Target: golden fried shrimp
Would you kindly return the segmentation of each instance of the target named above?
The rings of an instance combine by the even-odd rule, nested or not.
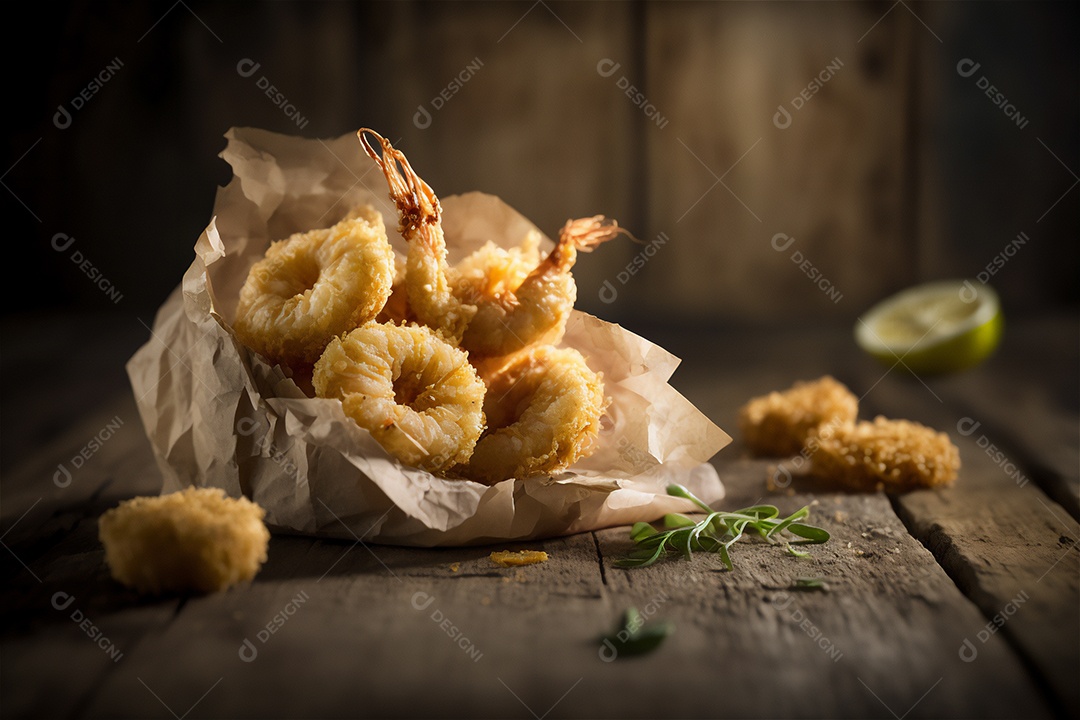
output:
[[[483,402],[485,387],[463,351],[450,345],[426,327],[369,323],[342,337],[333,339],[315,365],[313,383],[318,397],[341,399],[346,414],[368,431],[390,453],[407,464],[437,473],[468,461],[484,426]]]
[[[854,422],[857,416],[858,400],[846,387],[829,375],[812,382],[798,382],[789,389],[754,398],[739,410],[739,423],[744,443],[754,455],[781,457],[795,455],[801,452],[810,432],[825,426],[833,427]]]
[[[365,150],[383,171],[400,214],[400,231],[409,244],[406,284],[409,303],[421,323],[440,330],[476,357],[504,356],[549,339],[562,330],[576,299],[576,285],[570,272],[581,249],[587,251],[625,231],[616,223],[599,216],[568,221],[561,231],[557,245],[545,259],[526,266],[523,259],[531,253],[528,244],[519,251],[506,251],[490,243],[455,267],[449,267],[441,220],[441,205],[431,188],[414,172],[403,153],[376,132],[365,128],[357,132]],[[363,135],[369,132],[379,140],[382,148],[381,157]],[[526,243],[538,243],[538,238],[527,236]]]
[[[400,324],[404,322],[415,320],[408,303],[407,290],[405,286],[406,268],[406,259],[402,256],[395,254],[394,267],[394,279],[390,295],[383,309],[374,320],[379,323],[385,323]]]
[[[447,252],[441,222],[441,206],[435,193],[413,170],[402,152],[394,148],[388,140],[372,130],[363,127],[357,134],[365,151],[381,168],[388,183],[390,196],[399,210],[399,231],[408,244],[406,275],[406,287],[409,306],[421,323],[441,331],[456,344],[476,311],[476,307],[464,304],[453,294],[448,277]],[[368,142],[364,133],[370,133],[378,139],[383,151],[381,157]]]
[[[872,491],[876,490],[903,491],[950,484],[956,480],[960,466],[959,450],[946,434],[907,420],[889,420],[880,416],[872,422],[865,421],[812,431],[806,445],[814,450],[811,456],[811,472],[816,476],[837,482],[857,490]]]
[[[575,349],[560,349],[542,345],[524,351],[488,379],[484,407],[489,427],[477,444],[468,466],[460,470],[466,477],[490,485],[509,478],[522,479],[541,474],[555,474],[592,452],[600,427],[600,418],[606,405],[601,377],[589,368],[583,356]]]
[[[451,268],[453,291],[458,298],[469,294],[477,297],[502,295],[519,287],[540,262],[539,246],[541,234],[534,230],[526,234],[519,246],[507,249],[499,246],[490,241],[463,259]]]
[[[263,258],[252,267],[241,291],[234,326],[238,338],[248,347],[274,362],[295,365],[314,364],[332,338],[371,320],[382,310],[390,294],[394,275],[394,257],[381,216],[374,208],[366,207],[356,210],[333,227],[296,234],[272,244]]]
[[[568,221],[561,231],[555,248],[517,284],[511,284],[516,270],[520,272],[521,263],[505,260],[492,253],[484,273],[475,278],[461,274],[454,286],[455,293],[461,302],[478,308],[466,329],[460,344],[474,356],[489,357],[507,355],[544,340],[562,331],[576,300],[577,289],[571,270],[576,261],[578,249],[587,251],[625,231],[615,222],[599,216]]]

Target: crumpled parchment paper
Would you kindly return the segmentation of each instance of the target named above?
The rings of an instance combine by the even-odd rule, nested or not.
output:
[[[126,365],[140,414],[165,481],[163,493],[190,485],[222,487],[232,496],[246,495],[265,508],[267,523],[276,531],[415,546],[464,545],[542,538],[656,519],[668,512],[693,511],[690,502],[665,495],[666,484],[679,481],[710,502],[723,496],[723,487],[708,460],[731,439],[666,382],[680,361],[672,354],[623,328],[575,310],[560,344],[577,348],[604,377],[606,394],[612,398],[595,453],[555,478],[508,480],[491,487],[467,481],[451,481],[402,465],[343,413],[340,401],[307,397],[279,366],[272,366],[239,343],[230,329],[239,293],[249,269],[274,239],[336,222],[358,203],[371,203],[383,213],[392,245],[403,255],[406,250],[381,173],[363,152],[354,133],[331,141],[296,138],[248,128],[233,128],[222,156],[232,166],[235,177],[217,193],[213,218],[195,245],[196,256],[180,285],[157,312],[151,338]],[[506,247],[516,245],[534,225],[495,196],[473,193],[443,199],[444,228],[452,262],[489,240]]]

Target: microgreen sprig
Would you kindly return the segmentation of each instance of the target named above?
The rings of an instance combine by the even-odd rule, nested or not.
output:
[[[778,509],[771,505],[758,505],[731,512],[715,511],[682,485],[672,484],[667,487],[667,494],[690,500],[706,513],[704,519],[698,520],[676,513],[665,515],[662,521],[665,529],[661,531],[644,522],[634,523],[629,534],[636,547],[630,552],[629,557],[615,562],[616,567],[633,568],[650,566],[666,554],[681,554],[689,561],[694,551],[718,553],[727,569],[734,570],[729,551],[749,528],[766,541],[775,543],[784,531],[801,539],[787,542],[787,545],[818,544],[829,540],[830,535],[826,530],[800,521],[809,516],[809,506],[804,507],[785,518],[780,518]]]

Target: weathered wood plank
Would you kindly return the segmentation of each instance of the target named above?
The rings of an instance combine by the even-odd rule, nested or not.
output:
[[[47,534],[50,521],[54,514],[73,509],[81,513],[85,506],[108,490],[109,497],[126,498],[138,494],[155,494],[160,490],[161,479],[129,389],[112,398],[77,422],[58,438],[37,448],[22,465],[5,474],[0,484],[3,500],[0,521],[8,545]]]
[[[1003,346],[989,364],[992,375],[976,372],[962,374],[937,389],[946,403],[969,419],[963,424],[980,449],[1019,484],[1033,483],[1068,511],[1074,519],[1080,519],[1080,410],[1077,404],[1080,397],[1080,377],[1075,370],[1080,364],[1080,327],[1075,316],[1052,316],[1007,326]]]
[[[8,556],[4,568],[16,581],[3,592],[6,669],[0,681],[9,714],[156,716],[275,716],[364,714],[401,716],[450,715],[489,717],[544,715],[617,716],[701,715],[719,709],[733,716],[964,716],[1043,716],[1053,712],[1034,677],[1060,683],[1054,669],[1021,662],[1013,648],[1030,619],[1046,613],[1041,587],[1065,577],[1067,555],[997,634],[978,640],[990,614],[977,594],[985,583],[957,588],[902,526],[884,496],[820,495],[766,496],[787,511],[816,498],[815,518],[835,534],[830,545],[812,548],[813,560],[799,560],[770,547],[744,543],[737,549],[735,573],[722,572],[713,556],[636,571],[615,570],[610,563],[627,549],[626,528],[597,533],[604,571],[590,534],[533,544],[552,553],[550,563],[517,571],[491,567],[484,549],[411,550],[287,537],[273,537],[269,562],[252,586],[185,602],[137,600],[107,579],[92,517],[156,473],[147,448],[128,455],[119,434],[103,447],[77,478],[118,478],[99,494],[58,514],[44,542],[25,544],[40,584]],[[788,335],[754,334],[740,342],[703,348],[700,338],[674,383],[732,432],[735,411],[748,396],[831,370],[859,393],[883,372],[850,352],[847,333],[808,331]],[[627,662],[603,663],[596,640],[628,605],[651,605],[678,629],[655,654]],[[729,492],[724,508],[752,504],[763,497],[769,463],[739,460],[737,445],[717,458]],[[51,471],[94,430],[92,418],[4,483],[4,490],[51,481]],[[867,396],[865,407],[935,423],[910,397],[922,386],[889,377]],[[57,591],[66,591],[125,656],[116,664],[50,602]],[[1027,546],[1044,538],[1046,526],[1020,510],[1022,544],[1010,551],[1041,557]],[[824,576],[833,587],[827,594],[783,594],[796,575]],[[965,638],[977,643],[978,661],[965,663],[959,653]],[[949,538],[967,532],[934,507]],[[979,560],[978,547],[953,543],[966,563]],[[1037,623],[1029,643],[1057,642]],[[253,663],[240,658],[245,638],[258,650]],[[1023,561],[1014,559],[995,570],[1001,581]],[[627,677],[659,677],[647,686],[633,686]],[[44,528],[45,507],[26,517]],[[1065,671],[1076,655],[1058,656]],[[964,502],[995,504],[968,494]],[[446,617],[459,634],[439,626]],[[971,592],[978,609],[960,595]]]
[[[936,387],[949,385],[958,379],[929,380],[929,386],[896,370],[879,380],[863,401],[863,407],[898,417],[907,417],[948,432],[961,451],[963,469],[955,486],[946,490],[915,492],[893,498],[899,513],[912,533],[928,547],[961,589],[980,607],[993,629],[1000,629],[1051,686],[1057,711],[1075,716],[1080,710],[1080,653],[1075,639],[1080,635],[1080,552],[1076,546],[1080,536],[1080,526],[1067,512],[1032,483],[1022,484],[980,445],[981,432],[964,435],[972,426],[964,411],[958,412],[934,397]],[[972,372],[987,387],[999,387],[1008,382],[1009,375],[1000,375],[991,363]],[[962,629],[963,639],[974,644],[974,653],[981,653],[978,635],[988,623]],[[1025,408],[1013,407],[1021,423]],[[872,383],[877,370],[865,376]]]
[[[646,55],[650,60],[644,86],[648,97],[671,122],[667,127],[647,127],[649,239],[664,231],[671,239],[633,279],[634,314],[667,322],[671,317],[720,320],[741,324],[797,318],[849,317],[885,290],[910,284],[914,277],[905,200],[909,160],[905,114],[910,93],[912,18],[906,13],[892,13],[875,26],[888,7],[876,4],[806,5],[739,3],[656,3],[647,5]]]
[[[517,716],[525,713],[514,692],[527,703],[555,702],[537,689],[554,690],[583,663],[598,662],[592,646],[581,642],[607,619],[600,596],[601,578],[593,539],[588,534],[529,545],[547,550],[553,558],[544,565],[516,570],[495,568],[481,549],[414,550],[310,541],[298,538],[275,538],[271,564],[250,589],[190,600],[168,631],[138,647],[109,677],[87,711],[91,715],[134,717],[161,714],[159,702],[142,682],[180,715],[220,680],[220,685],[200,702],[193,715],[240,717],[335,716],[354,713],[378,716]]]
[[[1076,20],[1062,16],[1057,5],[1028,3],[995,5],[929,2],[911,6],[928,27],[918,26],[918,77],[911,106],[916,176],[910,209],[918,231],[910,238],[922,278],[982,277],[999,291],[1008,312],[1044,312],[1076,299],[1077,256],[1075,247],[1056,247],[1055,238],[1075,238],[1079,229],[1075,199],[1065,196],[1077,173],[1078,139],[1074,131],[1078,69],[1075,46],[1070,46],[1070,62],[1057,62]],[[1053,83],[1031,83],[1045,68],[1056,67]],[[1009,42],[1020,37],[1039,38],[1037,42]]]
[[[728,574],[715,556],[697,557],[690,565],[680,560],[637,570],[608,569],[609,590],[645,604],[667,596],[658,615],[675,619],[679,641],[692,643],[700,659],[739,658],[716,669],[725,688],[754,688],[759,691],[713,697],[733,716],[867,717],[911,714],[919,717],[1000,716],[1027,712],[1025,699],[1039,694],[1001,637],[986,647],[993,656],[983,668],[964,664],[958,656],[957,627],[978,628],[985,622],[977,608],[965,601],[949,578],[919,543],[910,537],[882,495],[819,494],[765,495],[766,461],[743,461],[725,465],[722,475],[731,494],[722,504],[729,510],[756,502],[775,502],[785,513],[816,500],[810,519],[834,533],[828,545],[809,547],[812,559],[789,557],[778,548],[751,544],[738,545],[732,556],[736,571]],[[619,557],[628,546],[624,529],[601,533],[605,557]],[[790,591],[796,577],[824,578],[831,589],[827,593]],[[761,692],[766,685],[783,685],[783,693]],[[692,714],[694,706],[685,704],[675,714]]]

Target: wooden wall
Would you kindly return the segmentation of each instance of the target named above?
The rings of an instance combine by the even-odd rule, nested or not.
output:
[[[777,325],[804,320],[850,320],[883,295],[923,279],[975,275],[1023,230],[1030,239],[991,281],[1018,312],[1076,304],[1078,188],[1065,195],[1077,171],[1077,15],[1070,5],[953,3],[547,2],[274,4],[190,3],[161,16],[167,6],[74,4],[70,12],[41,17],[37,32],[62,41],[32,99],[41,115],[15,129],[8,147],[13,159],[40,137],[28,159],[5,180],[39,216],[29,264],[57,277],[63,301],[109,306],[77,270],[46,246],[55,231],[76,235],[87,256],[124,292],[129,307],[153,306],[177,283],[227,170],[217,158],[226,128],[242,124],[329,138],[368,124],[396,140],[440,195],[476,189],[499,194],[552,234],[569,217],[601,213],[617,218],[647,244],[620,241],[582,258],[577,271],[582,308],[622,321]],[[114,56],[125,65],[63,132],[51,125],[52,113]],[[975,85],[982,74],[990,78],[1029,121],[1020,130]],[[261,75],[272,81],[307,120],[302,131],[255,84]],[[431,102],[463,72],[470,76],[439,110]],[[957,74],[956,63],[970,56],[982,69],[969,79]],[[262,64],[255,76],[241,77],[236,64],[247,57]],[[423,105],[431,123],[420,128],[414,120]],[[791,102],[805,89],[809,98],[796,110]],[[624,94],[628,84],[641,90],[638,101]]]

